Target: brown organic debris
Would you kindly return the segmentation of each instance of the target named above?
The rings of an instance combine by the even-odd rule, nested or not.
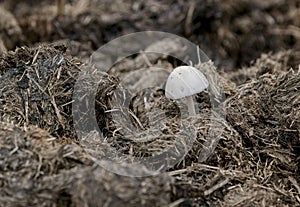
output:
[[[11,121],[20,126],[27,126],[31,124],[36,125],[48,131],[54,135],[74,135],[74,132],[70,115],[72,102],[72,92],[76,77],[80,70],[81,62],[75,59],[70,59],[62,53],[65,51],[63,44],[62,46],[41,46],[34,48],[29,48],[23,47],[18,49],[14,52],[9,52],[0,59],[0,84],[1,92],[0,96],[1,108],[0,112],[2,121]]]
[[[166,175],[162,175],[146,178],[133,178],[120,176],[107,171],[93,162],[89,157],[85,150],[77,144],[68,140],[64,141],[51,136],[45,131],[35,127],[23,129],[0,121],[0,143],[1,177],[0,206],[74,206],[148,206],[160,206],[168,204],[171,178]],[[127,170],[143,171],[144,168],[128,166]],[[107,163],[111,166],[115,163]],[[116,169],[120,166],[116,165]]]
[[[300,0],[274,0],[270,1],[252,0],[176,0],[167,1],[76,0],[56,1],[40,1],[0,0],[0,206],[66,206],[70,207],[77,206],[164,206],[168,207],[237,206],[282,206],[289,207],[300,206],[300,84],[300,20]],[[185,100],[177,101],[165,98],[165,80],[176,66],[192,64],[206,75],[210,83],[210,88],[194,96],[198,113],[196,117],[188,117]],[[212,60],[198,63],[185,45],[173,38],[162,38],[156,42],[149,42],[151,38],[135,39],[129,44],[121,44],[115,48],[121,55],[146,45],[141,51],[115,63],[115,51],[106,51],[95,58],[100,65],[91,65],[92,54],[107,42],[125,34],[154,30],[168,32],[185,38],[197,44]],[[110,62],[114,64],[111,68],[103,67],[100,72],[97,67],[104,66]],[[159,172],[152,170],[157,169],[168,171],[154,176],[148,176]],[[138,175],[147,177],[127,177],[122,175]],[[162,154],[162,150],[169,150],[168,154]],[[210,74],[216,69],[220,74]],[[153,50],[164,53],[148,53]]]

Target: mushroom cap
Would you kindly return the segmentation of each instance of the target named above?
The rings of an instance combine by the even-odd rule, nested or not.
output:
[[[207,88],[209,84],[208,85],[208,81],[202,72],[201,72],[197,69],[191,66],[182,66],[175,68],[170,74],[167,80],[165,90],[165,94],[167,98],[178,99],[196,94],[201,92]]]

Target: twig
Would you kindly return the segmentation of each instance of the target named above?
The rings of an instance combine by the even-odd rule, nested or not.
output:
[[[166,206],[169,207],[175,207],[184,202],[185,200],[186,199],[183,198],[179,199],[173,202]]]
[[[142,130],[143,128],[144,130],[144,127],[137,116],[131,111],[130,110],[128,111],[130,115],[134,118]]]
[[[60,123],[63,128],[64,129],[65,129],[65,125],[62,117],[60,113],[60,110],[59,110],[55,101],[54,95],[53,97],[51,94],[50,94],[51,98],[52,99],[50,99],[53,106],[55,110],[55,112]],[[48,92],[50,93],[50,91]]]
[[[65,10],[64,5],[65,7],[65,1],[63,0],[57,0],[56,4],[57,2],[57,15],[60,16],[65,14]]]
[[[216,170],[220,170],[220,168],[218,167],[208,165],[202,164],[201,164],[198,165],[200,169],[201,167],[205,169],[211,169]]]
[[[229,181],[229,180],[227,177],[225,180],[215,185],[209,189],[205,191],[204,190],[204,195],[206,196],[212,193],[218,189],[222,187],[228,183]]]
[[[39,48],[33,58],[32,63],[33,64],[34,64],[38,57],[40,50],[40,48]]]
[[[288,178],[290,182],[294,185],[298,192],[299,195],[300,193],[300,188],[298,183],[296,179],[290,176]]]
[[[177,170],[169,172],[168,173],[169,176],[172,176],[180,174],[187,172],[187,169],[179,169],[181,170]]]
[[[25,93],[25,119],[27,127],[29,124],[29,102],[28,95],[30,92],[29,88],[28,90],[27,88],[27,93]]]
[[[185,31],[186,35],[189,35],[191,32],[191,28],[190,30],[191,24],[193,19],[192,19],[195,8],[195,4],[193,1],[189,7],[186,18],[185,25]]]

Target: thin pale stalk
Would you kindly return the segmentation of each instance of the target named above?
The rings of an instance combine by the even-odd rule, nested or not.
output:
[[[190,116],[196,116],[195,106],[194,105],[193,96],[189,96],[187,97],[186,98],[187,102],[188,110]]]

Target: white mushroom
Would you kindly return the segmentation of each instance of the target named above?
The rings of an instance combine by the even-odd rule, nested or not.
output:
[[[202,73],[197,69],[191,66],[182,66],[175,68],[170,74],[166,83],[165,94],[167,98],[176,99],[186,98],[187,102],[188,109],[190,116],[195,116],[196,114],[193,98],[193,95],[201,92],[207,88],[208,86],[208,81],[204,75],[203,73]]]

